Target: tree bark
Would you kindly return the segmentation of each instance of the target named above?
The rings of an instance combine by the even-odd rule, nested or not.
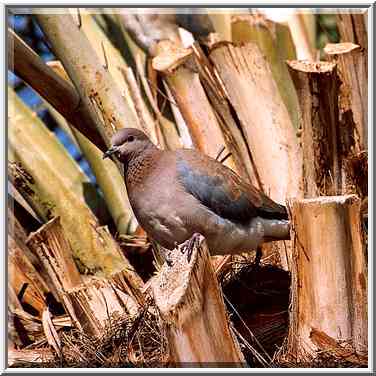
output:
[[[339,32],[341,42],[349,42],[360,46],[360,49],[354,54],[355,71],[361,84],[354,82],[354,76],[351,79],[351,91],[354,96],[355,101],[359,103],[359,99],[356,95],[360,95],[360,101],[363,113],[357,111],[357,114],[354,113],[355,121],[360,123],[363,119],[363,131],[367,132],[367,128],[368,120],[367,116],[368,96],[367,88],[368,76],[368,37],[367,22],[369,14],[368,10],[362,14],[350,13],[337,13],[337,25]],[[367,149],[368,143],[367,133],[363,134],[364,140],[364,148]]]
[[[197,234],[174,250],[170,255],[172,266],[164,265],[158,276],[154,278],[151,285],[155,301],[160,312],[167,325],[167,336],[169,341],[171,359],[172,363],[178,366],[233,366],[238,367],[245,363],[239,347],[230,329],[222,295],[210,259],[207,247],[203,237]]]
[[[367,278],[366,261],[362,246],[360,218],[360,200],[354,195],[348,195],[299,200],[291,202],[292,227],[291,236],[293,240],[293,257],[291,303],[289,341],[289,354],[299,361],[306,361],[317,356],[319,350],[324,350],[316,341],[312,343],[314,332],[321,331],[336,341],[344,340],[349,342],[356,353],[363,356],[367,354],[367,336],[368,332],[367,313]]]

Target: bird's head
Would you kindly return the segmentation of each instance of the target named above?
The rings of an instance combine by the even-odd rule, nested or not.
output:
[[[123,163],[127,163],[132,157],[141,153],[145,150],[149,148],[155,148],[155,146],[143,132],[137,129],[133,128],[125,128],[118,131],[112,136],[111,141],[111,147],[104,153],[103,158],[104,159],[115,155],[119,161]]]

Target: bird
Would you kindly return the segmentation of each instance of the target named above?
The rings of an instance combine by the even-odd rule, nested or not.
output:
[[[289,230],[290,224],[286,207],[274,201],[258,189],[240,177],[228,167],[195,149],[161,150],[153,143],[144,132],[134,128],[124,128],[119,130],[112,136],[110,148],[104,153],[103,158],[116,157],[124,167],[124,177],[129,200],[137,221],[151,239],[167,250],[173,250],[176,246],[188,240],[195,234],[202,234],[205,238],[211,255],[220,255],[237,254],[258,250],[262,244],[271,241],[290,239]]]

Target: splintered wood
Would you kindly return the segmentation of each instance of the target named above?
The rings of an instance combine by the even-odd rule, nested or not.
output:
[[[59,218],[55,218],[30,235],[27,243],[39,258],[48,274],[57,293],[66,310],[71,317],[75,326],[90,336],[99,336],[103,335],[110,320],[126,315],[135,316],[139,310],[139,306],[143,301],[141,290],[144,284],[124,256],[124,262],[126,266],[123,270],[116,273],[107,279],[103,279],[91,277],[83,284],[83,279],[80,275],[73,259],[71,247],[64,234]],[[110,237],[105,231],[102,236]],[[109,245],[108,241],[104,243]]]
[[[314,197],[320,195],[334,195],[340,193],[341,185],[341,167],[338,146],[339,121],[338,102],[337,103],[339,83],[335,64],[327,62],[289,61],[288,65],[297,90],[302,112],[301,127],[303,132],[302,137],[303,163],[303,186],[305,197]]]
[[[18,306],[17,302],[23,302],[29,305],[35,309],[40,317],[46,306],[45,297],[50,290],[49,288],[27,256],[25,252],[26,245],[19,242],[14,239],[12,235],[8,235],[8,245],[9,249],[8,254],[8,265],[9,283],[13,292],[19,296],[19,299],[16,295],[13,300],[14,304]]]
[[[289,342],[289,354],[299,361],[306,361],[316,356],[320,350],[325,350],[312,336],[314,330],[321,332],[330,337],[336,342],[347,341],[359,356],[367,356],[368,333],[367,310],[367,275],[366,260],[361,240],[360,201],[354,194],[345,196],[323,197],[291,202],[292,219],[291,234],[294,246],[292,277],[292,308],[290,320]]]
[[[324,50],[329,60],[333,62],[337,63],[340,78],[342,82],[340,89],[340,96],[339,101],[341,114],[345,121],[350,115],[355,123],[355,132],[354,136],[356,152],[366,150],[368,145],[367,136],[368,112],[368,88],[367,55],[364,49],[358,45],[346,42],[348,43],[327,44]]]
[[[360,153],[358,132],[351,111],[342,112],[343,95],[341,95],[342,86],[336,62],[326,62],[289,61],[288,66],[299,96],[302,115],[301,119],[303,162],[303,189],[305,197],[346,194],[355,193],[364,196],[367,190],[364,186],[367,178],[362,169],[355,169],[358,161],[361,166],[366,168],[367,162],[364,153]]]
[[[230,330],[223,300],[217,280],[211,264],[206,242],[202,236],[196,234],[189,240],[172,251],[169,257],[171,266],[165,264],[157,277],[153,280],[151,285],[155,301],[160,312],[167,325],[167,334],[170,346],[171,358],[172,363],[181,366],[189,364],[195,364],[202,367],[207,366],[231,366],[240,367],[244,361],[239,346]]]
[[[8,351],[8,368],[16,365],[22,365],[25,367],[31,364],[35,365],[37,363],[42,363],[54,360],[54,356],[53,352],[48,349],[43,348],[41,349],[31,349],[33,350],[27,349],[18,350],[10,349]]]
[[[111,320],[118,319],[127,315],[133,317],[137,315],[139,306],[133,298],[115,287],[110,281],[97,279],[91,279],[88,283],[67,291],[65,302],[70,315],[74,318],[75,323],[78,328],[89,336],[100,337],[106,333],[106,329],[110,324]]]
[[[82,282],[81,277],[73,260],[73,256],[71,248],[63,232],[60,222],[60,218],[56,217],[43,226],[37,231],[31,234],[27,241],[27,243],[34,251],[39,258],[49,276],[52,280],[55,288],[60,293],[65,290],[77,286]]]

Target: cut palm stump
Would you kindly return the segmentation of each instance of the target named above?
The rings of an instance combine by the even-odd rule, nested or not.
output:
[[[360,153],[358,132],[351,111],[347,111],[347,115],[340,109],[343,104],[343,91],[336,64],[332,62],[326,62],[288,61],[290,72],[297,89],[302,112],[301,126],[302,130],[303,170],[303,188],[305,197],[314,197],[320,195],[340,195],[356,193],[363,197],[367,190],[366,186],[367,174],[355,167],[360,164],[365,169],[367,162],[366,153]]]
[[[354,195],[330,196],[291,202],[293,251],[292,286],[291,298],[292,308],[290,319],[290,324],[288,354],[298,361],[309,361],[316,357],[320,351],[328,351],[328,345],[321,346],[316,334],[321,333],[320,338],[330,338],[340,346],[345,342],[353,349],[351,355],[362,357],[367,356],[367,334],[368,330],[367,315],[367,281],[366,262],[361,243],[360,212],[360,199]]]
[[[363,49],[358,45],[351,43],[339,43],[335,44],[327,44],[324,49],[329,61],[337,63],[340,77],[342,84],[340,88],[340,109],[342,117],[352,116],[355,123],[355,133],[354,135],[356,151],[359,152],[367,148],[368,100],[367,54],[365,49]],[[350,111],[350,115],[346,114]]]
[[[272,199],[279,203],[284,203],[286,197],[300,197],[299,181],[301,174],[301,155],[295,131],[288,112],[283,102],[269,66],[257,45],[253,43],[247,43],[241,46],[237,46],[229,43],[221,43],[213,46],[209,57],[222,81],[230,102],[239,120],[239,125],[244,135],[257,170],[258,182],[252,182],[255,186],[259,185]]]
[[[253,164],[252,157],[237,121],[237,114],[233,112],[224,87],[222,82],[216,72],[211,62],[199,44],[196,42],[192,46],[195,56],[196,66],[199,72],[200,80],[212,107],[223,135],[226,145],[227,150],[231,153],[237,173],[245,180],[255,181],[254,175],[257,173]]]
[[[305,197],[314,197],[320,195],[333,195],[340,194],[342,186],[341,171],[342,162],[339,147],[339,115],[337,102],[339,85],[336,64],[328,62],[320,62],[296,61],[288,61],[288,66],[298,94],[302,115],[301,121],[303,160],[303,189]]]
[[[337,14],[337,25],[340,36],[340,42],[349,42],[360,45],[367,53],[368,47],[368,37],[367,20],[369,12],[367,10],[362,13],[343,13],[341,12]]]
[[[206,242],[201,235],[195,234],[191,239],[176,248],[170,255],[170,267],[165,263],[157,277],[152,281],[151,286],[156,304],[167,327],[167,336],[170,347],[171,362],[179,366],[190,366],[197,365],[201,367],[210,366],[224,366],[241,367],[245,362],[239,346],[230,329],[222,295],[212,266]]]
[[[104,334],[111,319],[115,319],[125,315],[133,316],[137,315],[139,308],[139,302],[142,302],[142,292],[143,282],[124,256],[124,269],[104,279],[91,277],[86,277],[87,281],[82,284],[83,278],[79,273],[72,256],[72,250],[64,233],[58,217],[53,219],[29,236],[27,243],[39,258],[51,279],[67,312],[71,317],[76,327],[90,336],[99,337]]]

